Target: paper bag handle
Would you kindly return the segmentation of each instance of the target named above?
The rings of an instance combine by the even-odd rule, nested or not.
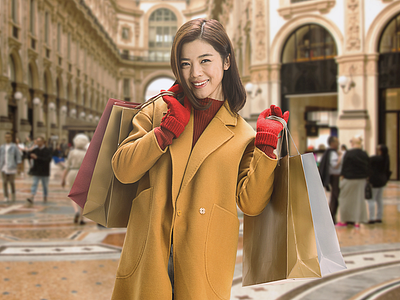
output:
[[[280,122],[283,126],[283,132],[281,135],[281,139],[280,141],[281,145],[280,149],[282,148],[283,138],[286,133],[286,141],[287,151],[289,151],[289,143],[288,138],[289,136],[298,154],[300,154],[300,153],[293,139],[287,126],[287,123],[283,118],[273,115],[270,116],[265,119],[269,119],[274,120]],[[281,158],[281,153],[279,153],[278,158]]]
[[[174,92],[170,91],[163,91],[153,96],[145,102],[138,106],[137,109],[138,109],[134,116],[146,107],[154,102],[160,97],[167,95],[174,96],[175,98],[176,94]],[[118,102],[116,102],[113,104],[118,104]]]

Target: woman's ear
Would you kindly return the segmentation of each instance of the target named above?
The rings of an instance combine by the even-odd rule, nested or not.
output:
[[[230,54],[225,58],[224,62],[224,66],[223,66],[225,71],[229,69],[230,67],[230,63],[231,59],[230,61],[231,54]]]

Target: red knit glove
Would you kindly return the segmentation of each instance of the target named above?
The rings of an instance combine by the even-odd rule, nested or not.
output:
[[[167,114],[163,118],[160,127],[168,130],[174,134],[175,138],[179,137],[184,130],[189,121],[191,108],[190,103],[186,96],[184,99],[184,106],[174,97],[169,95],[164,95],[163,100],[167,103],[168,109]],[[183,91],[181,87],[177,84],[167,90],[173,92],[177,95]]]
[[[257,122],[257,132],[255,140],[255,145],[269,156],[275,158],[273,151],[277,147],[278,135],[283,130],[283,125],[278,121],[273,120],[269,119],[264,119],[272,115],[282,118],[287,122],[289,118],[289,113],[287,110],[282,117],[282,112],[280,108],[272,104],[268,109],[264,110],[259,116]]]
[[[173,138],[177,138],[182,133],[190,118],[190,114],[191,108],[190,103],[186,96],[184,99],[184,106],[182,106],[176,98],[172,96],[166,95],[168,96],[163,96],[163,100],[167,103],[168,107],[167,114],[163,118],[160,127],[155,128],[154,130],[159,146],[163,150],[172,143]],[[181,87],[177,84],[172,87],[168,90],[178,94],[183,91]]]

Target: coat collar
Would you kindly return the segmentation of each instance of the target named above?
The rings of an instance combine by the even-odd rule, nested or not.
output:
[[[228,126],[236,126],[237,122],[237,117],[230,111],[228,103],[225,100],[225,104],[220,108],[215,116],[206,128],[198,140],[192,151],[193,129],[194,125],[193,114],[193,110],[189,122],[184,131],[179,138],[174,141],[170,147],[170,151],[172,162],[172,194],[173,204],[174,206],[180,191],[184,189],[186,185],[190,182],[205,159],[212,153],[226,142],[231,139],[234,135],[233,131]]]

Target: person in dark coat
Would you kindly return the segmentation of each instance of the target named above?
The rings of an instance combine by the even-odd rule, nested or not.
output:
[[[389,170],[390,164],[388,152],[388,149],[386,145],[381,144],[378,145],[376,151],[378,153],[370,158],[371,168],[371,175],[369,181],[373,187],[372,192],[372,199],[368,200],[369,216],[369,224],[378,223],[382,223],[383,209],[383,190],[387,183],[390,177],[390,172]],[[375,205],[377,209],[375,215]]]
[[[365,202],[365,187],[367,179],[370,175],[370,164],[368,155],[362,148],[362,136],[354,136],[350,141],[351,149],[347,151],[343,159],[342,171],[341,172],[342,178],[339,185],[340,189],[339,199],[340,221],[335,226],[346,226],[349,224],[354,224],[356,228],[360,228],[360,223],[368,223],[368,218],[367,205]]]
[[[43,182],[42,183],[43,191],[43,201],[47,203],[48,189],[48,185],[50,173],[50,165],[52,158],[52,150],[46,147],[44,138],[39,136],[36,140],[36,147],[32,149],[29,153],[29,157],[32,159],[33,163],[29,173],[33,178],[33,183],[31,189],[31,197],[27,198],[27,201],[31,204],[33,204],[37,189],[39,181]]]
[[[329,147],[325,152],[321,160],[319,169],[321,177],[322,182],[327,191],[331,191],[329,206],[333,221],[336,225],[336,216],[338,207],[339,187],[340,176],[342,164],[342,152],[338,150],[339,146],[339,142],[338,138],[334,136],[330,136],[328,139],[328,143]]]

